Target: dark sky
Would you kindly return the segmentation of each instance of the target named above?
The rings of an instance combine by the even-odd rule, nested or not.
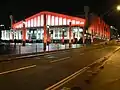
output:
[[[119,0],[5,0],[1,0],[0,3],[0,24],[10,25],[9,24],[9,15],[12,14],[17,21],[24,19],[26,17],[28,17],[39,12],[44,10],[57,12],[60,13],[65,13],[70,15],[74,15],[79,14],[77,13],[83,14],[84,10],[84,6],[87,5],[90,7],[90,12],[93,12],[97,14],[102,14],[107,11],[111,8],[115,8],[116,10],[115,6],[118,4],[120,4]],[[110,24],[114,25],[118,27],[120,26],[119,22],[120,20],[120,12],[118,12],[115,10],[108,16],[107,14],[104,18],[107,23]]]

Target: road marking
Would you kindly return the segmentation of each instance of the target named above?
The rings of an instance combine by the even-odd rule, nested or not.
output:
[[[22,70],[24,70],[30,68],[36,67],[36,65],[30,65],[32,66],[28,66],[16,69],[3,72],[0,73],[0,75],[6,74],[19,71]]]
[[[50,61],[51,63],[55,63],[56,62],[65,60],[71,58],[69,57],[64,57],[66,58],[62,58],[57,60]]]
[[[44,90],[54,90],[65,84],[67,82],[71,80],[77,76],[81,73],[85,71],[85,69],[86,71],[88,67],[83,67],[85,68],[81,69],[78,71],[74,73],[66,78],[55,84],[51,86]]]
[[[15,58],[17,59],[28,58],[33,57],[46,55],[49,55],[58,53],[58,51],[54,51],[56,52],[44,53],[31,55],[21,56]],[[65,51],[64,52],[64,53],[69,51],[71,50],[67,50]],[[61,53],[64,51],[59,51]],[[11,60],[11,59],[10,58],[10,60]]]
[[[75,78],[82,73],[88,69],[89,69],[90,66],[100,61],[104,60],[103,56],[102,58],[101,58],[97,60],[85,67],[81,69],[69,76],[64,79],[49,87],[44,90],[56,90],[57,89],[66,83]],[[120,47],[116,49],[112,52],[118,51],[120,48]],[[106,59],[110,58],[107,56],[113,55],[111,54],[107,54],[109,55],[105,55],[109,58]]]
[[[80,55],[84,55],[84,53],[80,53]]]
[[[69,76],[62,80],[51,86],[45,89],[46,90],[54,90],[62,86],[63,85],[76,77],[88,69],[89,69],[90,66],[96,63],[101,60],[101,58],[99,59],[85,67],[81,69]]]

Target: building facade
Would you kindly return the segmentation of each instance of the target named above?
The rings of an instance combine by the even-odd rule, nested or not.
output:
[[[53,12],[44,11],[42,12],[41,12],[25,19],[26,20],[15,23],[12,24],[12,30],[2,30],[2,40],[14,40],[14,39],[18,40],[22,40],[24,39],[28,41],[35,40],[40,40],[42,41],[44,37],[44,23],[46,23],[46,28],[48,32],[49,29],[50,39],[53,40],[60,40],[64,38],[65,40],[69,40],[69,38],[74,39],[76,38],[78,40],[82,38],[83,36],[83,29],[85,25],[86,21],[84,18],[74,17],[62,14],[55,13]],[[88,37],[92,39],[95,38],[104,39],[108,39],[110,38],[109,31],[109,27],[103,20],[101,21],[99,17],[94,17],[94,19],[92,19],[91,24],[90,24],[88,29],[85,34],[85,37],[87,33],[88,35]],[[71,37],[69,33],[70,26],[70,22],[71,24]],[[24,33],[24,29],[25,27],[26,31]],[[45,19],[44,17],[45,14]],[[63,34],[64,31],[64,36]]]

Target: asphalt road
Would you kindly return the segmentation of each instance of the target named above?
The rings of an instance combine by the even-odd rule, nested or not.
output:
[[[63,79],[77,71],[82,68],[100,58],[106,55],[111,52],[119,46],[107,46],[105,47],[100,47],[96,49],[90,50],[89,51],[85,50],[73,49],[69,51],[63,51],[48,55],[31,58],[20,59],[15,61],[3,62],[0,63],[0,89],[3,90],[43,90],[58,82]]]

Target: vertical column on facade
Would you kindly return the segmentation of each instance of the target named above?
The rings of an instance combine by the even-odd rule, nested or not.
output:
[[[44,35],[43,39],[44,43],[44,47],[43,50],[46,51],[47,38],[47,34],[46,25],[46,14],[44,14],[44,27],[43,25],[44,29]]]
[[[100,35],[100,39],[102,37],[101,28],[101,24],[99,24],[99,28],[100,32],[99,30]]]
[[[98,35],[100,38],[100,33],[99,22],[98,25]]]
[[[93,43],[93,29],[92,27],[91,34],[91,43]]]
[[[69,22],[69,48],[71,48],[71,30],[72,32],[71,27],[71,22]]]
[[[104,33],[104,40],[105,38],[105,23],[103,23],[103,27]]]
[[[98,34],[100,38],[100,24],[98,24]]]
[[[58,26],[61,24],[59,23],[60,21],[59,17],[60,18],[58,15]]]
[[[96,21],[96,33],[98,37],[98,25]]]
[[[50,15],[50,24],[52,27],[52,15]]]
[[[4,30],[5,34],[5,41],[6,39],[6,30]]]
[[[60,18],[62,18],[62,22],[61,25],[63,25],[63,17]]]
[[[62,42],[64,45],[64,31],[62,31]]]
[[[62,34],[62,33],[61,30],[62,31],[60,27],[60,40],[61,40]],[[60,25],[59,20],[60,17],[58,15],[58,21],[57,19],[58,23],[58,27]],[[61,41],[60,41],[60,42],[61,42]]]
[[[22,37],[23,41],[23,46],[25,46],[26,38],[26,29],[24,21],[23,23],[23,28],[22,33],[23,31],[22,35],[23,33],[23,39]]]
[[[55,26],[55,16],[53,16],[54,20],[53,21],[53,26]]]
[[[40,29],[40,30],[41,34],[40,32],[41,37],[40,37],[42,41],[43,39],[43,29],[41,27],[41,14],[37,17],[39,17],[39,19],[37,18],[38,23],[39,22],[38,26]]]
[[[50,32],[49,34],[50,30],[48,23],[48,15],[46,15],[46,19],[47,29],[47,40],[48,44],[49,44],[51,40],[50,37]]]
[[[101,25],[102,31],[102,38],[104,38],[104,29],[103,20]]]

